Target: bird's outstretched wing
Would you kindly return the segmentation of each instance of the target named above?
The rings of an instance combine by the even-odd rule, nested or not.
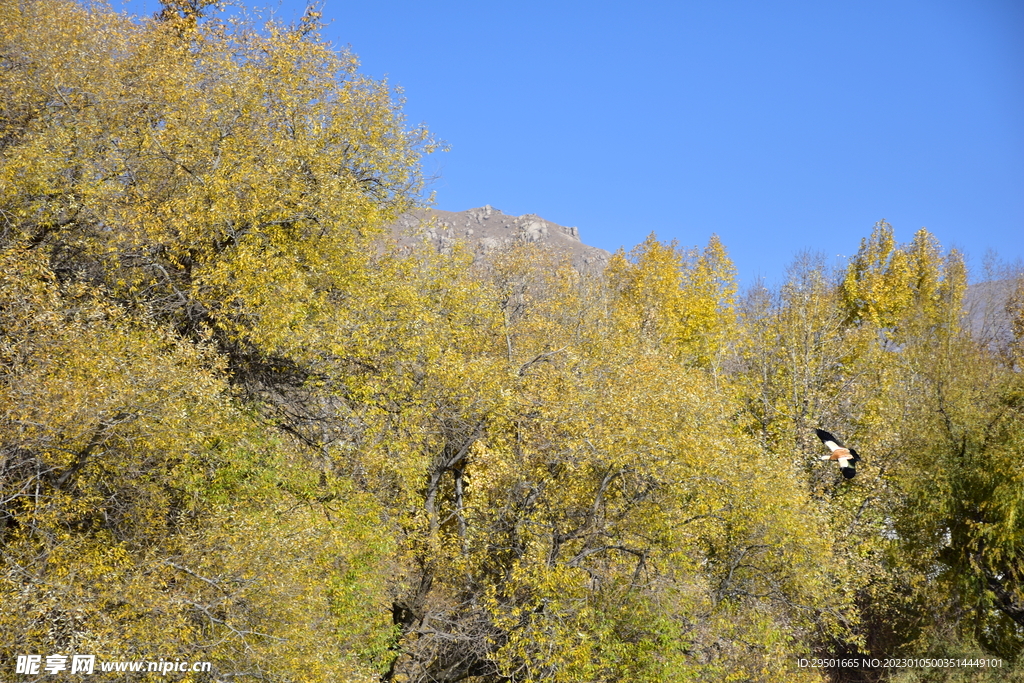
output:
[[[839,439],[827,431],[820,429],[815,429],[816,434],[825,446],[829,448],[829,450],[834,452],[837,448],[841,448],[844,446]]]

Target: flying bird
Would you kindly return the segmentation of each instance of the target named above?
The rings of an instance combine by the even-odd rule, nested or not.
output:
[[[845,478],[852,479],[856,474],[855,463],[861,460],[855,449],[845,447],[840,440],[828,432],[821,429],[816,429],[816,434],[827,448],[831,451],[830,455],[821,456],[822,460],[838,461],[841,472]]]

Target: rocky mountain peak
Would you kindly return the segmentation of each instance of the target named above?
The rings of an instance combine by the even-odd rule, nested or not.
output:
[[[451,212],[434,209],[420,209],[401,216],[392,227],[392,233],[400,244],[411,245],[414,239],[425,239],[442,251],[451,249],[455,242],[461,240],[467,242],[478,258],[483,258],[493,250],[513,242],[539,243],[556,250],[569,252],[575,266],[582,271],[592,272],[603,270],[607,263],[609,255],[605,250],[583,244],[577,227],[559,225],[534,214],[511,216],[489,205],[460,212]]]

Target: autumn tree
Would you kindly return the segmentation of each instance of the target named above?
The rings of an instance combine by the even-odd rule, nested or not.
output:
[[[922,229],[908,245],[897,244],[890,225],[879,223],[841,277],[829,273],[819,261],[799,259],[779,292],[756,287],[745,297],[740,364],[751,429],[771,451],[805,464],[817,507],[836,523],[831,529],[833,549],[846,565],[846,586],[856,597],[859,622],[845,640],[821,642],[829,653],[888,655],[901,652],[999,653],[1010,659],[1018,648],[1019,628],[1014,622],[1016,578],[1001,558],[1017,556],[1016,515],[996,512],[1013,509],[1013,476],[995,454],[1014,440],[1013,375],[1004,364],[1006,356],[984,339],[975,340],[962,321],[966,273],[958,253],[943,254],[935,238]],[[828,425],[870,455],[854,481],[843,483],[817,465],[812,426]]]
[[[811,255],[798,260],[777,292],[758,286],[738,302],[732,264],[718,238],[692,250],[650,238],[631,252],[618,252],[604,274],[585,274],[538,245],[514,244],[475,260],[470,250],[390,250],[384,226],[421,200],[420,158],[436,147],[424,129],[407,128],[390,87],[360,75],[354,57],[321,41],[314,11],[293,26],[227,21],[206,0],[168,0],[155,18],[138,22],[99,6],[32,0],[0,6],[0,508],[2,653],[93,650],[129,658],[171,655],[214,662],[219,676],[281,681],[531,681],[820,680],[819,671],[793,669],[795,657],[817,653],[887,653],[952,646],[1013,657],[1021,645],[1020,360],[977,342],[960,318],[966,275],[962,259],[922,230],[905,246],[880,222],[842,274]],[[867,456],[857,478],[848,482],[820,464],[812,429],[827,424]],[[936,590],[956,599],[935,609]]]
[[[698,365],[707,366],[721,361],[720,354],[734,326],[733,299],[736,291],[733,266],[717,236],[712,236],[704,250],[680,248],[677,244],[661,244],[653,234],[628,255],[621,250],[612,257],[606,274],[615,300],[614,315],[618,329],[637,335],[654,349],[666,349],[682,360]]]
[[[391,537],[375,533],[376,502],[335,471],[324,449],[346,415],[324,420],[331,398],[312,392],[319,361],[368,365],[380,352],[358,328],[366,311],[381,303],[369,274],[379,228],[418,199],[418,158],[431,147],[424,131],[407,129],[390,88],[358,74],[355,59],[322,43],[311,24],[257,28],[202,16],[207,3],[167,3],[159,19],[137,22],[104,7],[42,0],[0,6],[0,52],[3,56],[0,108],[0,273],[0,360],[3,575],[4,661],[14,653],[83,650],[127,657],[176,656],[211,660],[223,675],[257,675],[283,680],[372,679],[387,663],[392,634],[382,592]]]

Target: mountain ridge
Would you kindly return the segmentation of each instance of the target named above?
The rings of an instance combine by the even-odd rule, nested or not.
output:
[[[481,259],[494,250],[515,242],[538,243],[558,251],[569,253],[573,265],[582,272],[600,273],[607,265],[610,253],[602,249],[584,244],[580,239],[578,227],[564,226],[545,219],[535,214],[508,215],[490,205],[457,212],[453,212],[430,208],[417,209],[402,215],[391,226],[392,234],[400,246],[411,247],[419,240],[427,241],[440,251],[449,251],[460,239],[469,245],[477,259]]]

